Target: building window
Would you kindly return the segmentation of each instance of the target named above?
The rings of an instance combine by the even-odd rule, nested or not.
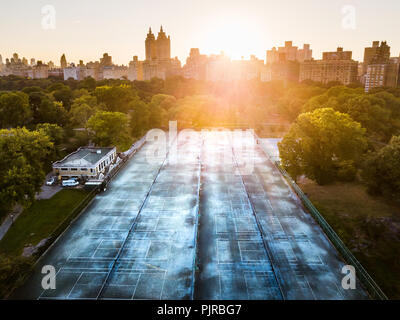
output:
[[[71,171],[78,171],[78,169],[76,168],[71,168]]]
[[[61,171],[68,171],[68,168],[61,168]]]
[[[81,171],[87,171],[89,169],[85,168],[81,168]]]

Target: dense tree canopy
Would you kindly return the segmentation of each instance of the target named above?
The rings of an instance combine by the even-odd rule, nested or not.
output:
[[[367,146],[367,142],[365,136],[365,131],[360,124],[352,120],[350,116],[333,110],[332,108],[323,108],[306,113],[301,114],[292,126],[289,132],[279,144],[279,149],[283,165],[290,174],[295,177],[303,174],[321,184],[329,183],[337,179],[352,180],[355,175],[355,168]]]
[[[26,125],[31,119],[32,114],[31,110],[29,106],[29,99],[28,95],[22,92],[5,92],[0,94],[0,128],[9,128]]]
[[[34,199],[35,193],[39,191],[44,179],[45,175],[44,169],[47,158],[53,151],[54,146],[49,137],[42,131],[30,131],[24,128],[8,129],[0,130],[0,211],[3,215],[17,203],[25,205],[30,204]]]
[[[394,136],[388,145],[384,147],[377,152],[371,153],[367,156],[364,167],[363,176],[366,181],[370,191],[374,193],[383,194],[396,199],[400,199],[400,136]]]
[[[368,94],[359,88],[353,89],[339,86],[331,88],[323,94],[312,98],[303,106],[303,111],[311,111],[320,108],[330,108],[350,115],[352,119],[362,124],[371,137],[387,142],[392,135],[400,131],[399,120],[400,122],[398,107],[400,104],[400,99],[388,93]]]
[[[129,103],[133,100],[137,98],[135,93],[132,88],[126,85],[121,85],[119,86],[103,86],[95,88],[94,94],[97,99],[98,103],[104,104],[106,110],[113,112],[127,112],[128,110]]]
[[[149,81],[134,81],[107,79],[99,81],[89,78],[82,81],[54,79],[25,79],[13,76],[0,79],[0,96],[0,124],[2,128],[22,127],[43,132],[58,146],[61,140],[68,151],[88,142],[87,135],[73,128],[88,128],[94,143],[101,145],[118,144],[120,150],[130,145],[131,138],[138,139],[152,128],[168,129],[168,121],[178,121],[178,128],[198,128],[218,126],[238,127],[250,127],[262,132],[273,122],[281,124],[276,129],[281,137],[295,120],[292,131],[285,137],[282,153],[289,170],[295,175],[304,173],[320,181],[338,179],[351,179],[355,174],[358,163],[359,147],[352,156],[340,152],[338,146],[345,145],[342,131],[344,115],[349,123],[359,123],[365,129],[370,149],[378,149],[387,144],[392,136],[400,134],[400,91],[396,89],[379,88],[367,93],[358,85],[344,86],[333,83],[326,85],[309,81],[301,83],[285,83],[281,81],[263,82],[258,81],[210,82],[174,77],[163,80],[155,78]],[[313,112],[327,107],[338,112],[335,116]],[[319,157],[307,158],[308,148]],[[55,128],[62,128],[64,137],[57,136]],[[314,121],[304,121],[304,111]],[[273,134],[274,125],[266,131]],[[364,150],[364,138],[359,146]],[[317,169],[318,162],[324,163]],[[313,113],[312,118],[307,112]]]
[[[119,150],[124,151],[128,149],[132,141],[129,134],[129,120],[127,115],[123,113],[117,112],[99,111],[89,119],[86,126],[94,141],[97,145],[106,147],[113,146],[117,146]]]

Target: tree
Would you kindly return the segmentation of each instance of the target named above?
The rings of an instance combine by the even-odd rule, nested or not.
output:
[[[47,157],[52,154],[54,146],[49,137],[42,131],[29,131],[25,128],[9,129],[0,130],[0,212],[5,215],[17,202],[27,207],[34,199],[35,193],[39,191],[45,177],[44,169],[47,161]]]
[[[303,111],[312,111],[318,108],[332,108],[337,111],[348,114],[356,121],[360,123],[366,129],[369,136],[375,139],[387,142],[393,134],[395,134],[400,129],[399,114],[398,109],[400,102],[393,95],[381,92],[376,94],[367,94],[360,88],[353,89],[339,86],[330,89],[322,95],[311,98],[304,106]]]
[[[86,77],[84,80],[79,83],[79,87],[81,88],[85,88],[89,90],[94,90],[96,86],[96,80],[94,78],[90,77]]]
[[[33,263],[32,258],[18,257],[8,257],[4,255],[0,254],[0,299],[6,298],[13,290],[15,288],[19,286],[23,283],[24,278],[29,271],[30,273]]]
[[[117,146],[119,150],[125,150],[129,148],[131,141],[129,134],[129,123],[128,116],[123,113],[117,112],[99,111],[88,120],[86,126],[91,136],[96,144],[100,146]]]
[[[103,103],[107,111],[114,112],[128,112],[128,106],[133,100],[137,99],[137,97],[132,90],[132,88],[125,85],[119,86],[103,86],[95,88],[94,94],[97,99],[98,103]]]
[[[177,100],[175,98],[167,95],[157,94],[159,95],[154,95],[149,106],[150,112],[149,124],[153,128],[162,128],[166,124],[167,116],[167,110],[171,108]]]
[[[0,128],[8,128],[12,127],[23,126],[27,124],[31,120],[32,114],[29,105],[29,99],[28,95],[22,92],[6,92],[0,94]]]
[[[71,122],[74,126],[80,127],[84,127],[89,118],[94,115],[97,109],[97,98],[88,94],[86,94],[79,97],[74,100],[69,113],[70,118]]]
[[[175,106],[177,100],[176,99],[174,96],[163,94],[157,94],[153,96],[151,100],[151,104],[155,106],[156,105],[160,106],[162,108],[167,111],[171,108]]]
[[[132,103],[131,102],[130,109],[131,107],[130,118],[130,122],[131,132],[132,136],[138,138],[142,136],[149,128],[149,120],[150,114],[149,107],[145,102],[141,101],[136,101]]]
[[[45,123],[41,123],[43,124],[39,124],[36,126],[36,130],[41,132],[48,136],[52,142],[56,145],[60,145],[64,140],[65,136],[63,128],[55,124]]]
[[[54,102],[45,96],[37,107],[34,113],[35,119],[35,123],[53,123],[62,126],[66,124],[68,120],[68,114],[61,102]]]
[[[63,87],[57,90],[53,91],[52,96],[53,94],[54,99],[59,102],[62,102],[63,107],[68,111],[70,110],[71,105],[73,97],[73,95],[72,91],[70,87],[64,85]]]
[[[367,147],[367,141],[365,137],[365,129],[357,122],[353,121],[349,115],[338,112],[330,108],[323,108],[306,113],[301,114],[292,126],[288,133],[279,144],[279,148],[280,154],[284,168],[295,178],[303,174],[321,184],[329,183],[337,179],[350,180],[355,177],[356,167],[360,160],[361,156]]]
[[[376,152],[370,153],[366,158],[363,170],[362,175],[368,186],[368,190],[372,193],[381,194],[396,199],[400,199],[400,136],[394,136],[388,145]]]
[[[84,127],[86,123],[91,116],[95,114],[96,110],[88,105],[89,104],[73,104],[69,113],[71,122],[75,127]]]

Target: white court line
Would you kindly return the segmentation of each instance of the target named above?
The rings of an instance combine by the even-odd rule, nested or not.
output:
[[[72,288],[69,292],[67,296],[66,294],[66,299],[69,299],[69,297],[74,289],[76,285],[81,278],[84,272],[82,272],[79,276],[77,280],[76,279],[75,283]]]

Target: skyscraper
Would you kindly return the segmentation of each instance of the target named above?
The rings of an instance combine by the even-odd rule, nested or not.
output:
[[[169,59],[171,58],[170,41],[170,36],[167,37],[161,25],[160,31],[158,34],[156,42],[156,46],[157,58],[160,59]]]
[[[293,45],[292,41],[285,41],[285,46],[283,47],[273,48],[267,51],[266,63],[269,64],[286,61],[296,61],[301,62],[313,59],[312,58],[312,51],[309,44],[304,44],[302,49],[298,49],[298,47]]]
[[[378,87],[383,87],[388,85],[387,81],[391,73],[396,72],[393,67],[390,63],[390,48],[387,44],[386,41],[382,41],[379,46],[379,41],[373,41],[373,48],[365,48],[364,63],[364,67],[366,71],[364,78],[365,78],[365,90],[367,93],[370,89]]]
[[[153,35],[152,31],[150,27],[145,42],[146,56],[146,60],[166,59],[170,59],[171,57],[170,40],[170,36],[167,36],[163,30],[162,25],[161,27],[156,40],[154,33]]]
[[[157,39],[150,28],[145,41],[146,60],[142,64],[138,63],[131,63],[131,75],[140,74],[140,70],[136,69],[140,65],[143,71],[143,80],[149,80],[155,77],[163,79],[169,76],[176,75],[181,73],[181,67],[180,62],[177,58],[171,59],[171,41],[170,36],[167,36],[161,26]]]
[[[60,65],[62,69],[67,68],[67,61],[64,53],[61,57],[60,61]]]
[[[145,42],[146,60],[151,60],[156,59],[157,53],[156,40],[154,35],[152,32],[151,28],[149,28],[149,32],[148,33]]]
[[[300,81],[309,80],[326,84],[330,82],[339,82],[346,85],[357,82],[358,68],[358,62],[353,60],[352,59],[352,51],[343,51],[343,48],[339,48],[334,52],[323,52],[323,60],[312,60],[301,63],[300,70]]]
[[[366,47],[364,51],[363,70],[365,74],[367,71],[368,65],[369,65],[374,62],[373,61],[378,59],[382,61],[382,60],[386,60],[386,62],[389,60],[390,56],[390,48],[387,44],[385,40],[385,42],[381,42],[381,46],[379,42],[380,41],[373,41],[372,46],[373,47]]]

